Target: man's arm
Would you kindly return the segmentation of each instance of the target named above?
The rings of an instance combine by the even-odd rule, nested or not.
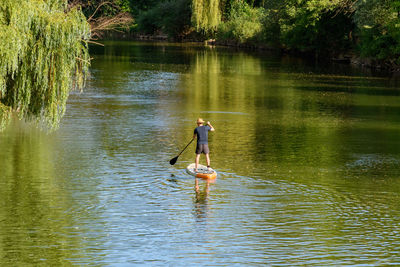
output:
[[[207,121],[207,125],[211,128],[210,131],[215,131],[214,127],[211,125],[209,121]]]

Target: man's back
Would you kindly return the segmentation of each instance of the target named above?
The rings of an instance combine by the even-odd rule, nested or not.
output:
[[[197,143],[200,144],[208,144],[208,131],[212,130],[210,129],[212,128],[207,125],[205,126],[199,126],[194,130],[194,134],[197,134]]]

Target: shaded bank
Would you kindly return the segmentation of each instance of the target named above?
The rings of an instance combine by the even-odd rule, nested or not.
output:
[[[366,67],[396,71],[400,68],[400,4],[394,1],[380,0],[363,1],[351,0],[339,0],[335,1],[317,0],[313,1],[279,0],[255,1],[245,0],[183,0],[171,1],[144,0],[140,2],[136,0],[114,0],[117,10],[130,13],[134,19],[134,23],[130,25],[129,32],[115,35],[123,35],[124,39],[190,41],[203,41],[211,39],[215,40],[215,44],[255,49],[272,49],[291,54],[318,59],[329,59],[336,62],[358,64]],[[105,35],[103,39],[122,39],[120,38],[109,38]],[[113,17],[106,12],[105,15]]]
[[[344,51],[336,55],[328,54],[319,55],[312,52],[306,52],[293,49],[289,49],[260,43],[250,43],[252,42],[243,43],[233,40],[204,39],[197,35],[189,36],[184,39],[177,40],[162,32],[158,32],[154,34],[145,34],[132,31],[130,32],[108,32],[104,34],[104,38],[100,41],[125,41],[162,42],[175,43],[173,42],[187,43],[192,42],[209,46],[218,46],[231,47],[239,50],[248,51],[254,51],[258,50],[265,51],[269,51],[283,55],[289,55],[306,59],[320,61],[329,61],[333,63],[349,64],[379,71],[380,70],[399,73],[400,71],[400,66],[393,60],[381,60],[374,58],[363,58],[359,56],[355,50]]]

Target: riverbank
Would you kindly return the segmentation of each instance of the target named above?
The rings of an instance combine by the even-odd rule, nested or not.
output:
[[[295,56],[299,56],[305,58],[313,58],[317,60],[328,60],[334,63],[347,64],[375,70],[379,70],[400,73],[400,65],[396,64],[394,60],[381,60],[373,58],[362,58],[353,50],[339,53],[335,55],[324,55],[323,57],[319,56],[314,53],[288,49],[283,47],[275,47],[264,44],[248,42],[249,43],[243,43],[233,40],[225,40],[211,39],[205,40],[197,36],[191,36],[178,40],[171,38],[165,33],[159,31],[154,34],[129,33],[111,32],[104,36],[103,40],[124,40],[147,41],[157,41],[168,42],[175,41],[184,43],[187,42],[192,42],[215,46],[219,46],[232,47],[245,50],[258,50],[275,51],[283,54],[287,54]]]
[[[382,60],[371,58],[363,58],[358,55],[355,51],[351,50],[350,51],[342,52],[335,55],[330,55],[324,56],[324,60],[328,59],[330,61],[335,63],[348,64],[372,69],[376,70],[380,70],[394,72],[400,72],[400,65],[396,64],[394,60]],[[204,41],[206,44],[211,45],[227,46],[231,47],[235,47],[243,49],[256,49],[261,50],[280,51],[281,53],[310,58],[311,57],[317,60],[319,59],[318,56],[313,53],[309,53],[282,48],[271,47],[264,44],[241,43],[233,41],[221,41],[213,39]]]

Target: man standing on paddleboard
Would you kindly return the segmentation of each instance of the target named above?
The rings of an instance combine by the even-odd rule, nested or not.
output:
[[[197,170],[201,153],[204,153],[206,157],[207,167],[209,170],[210,168],[210,159],[209,155],[208,138],[208,131],[213,131],[215,130],[213,126],[211,125],[209,121],[207,121],[207,123],[204,127],[204,121],[202,118],[198,118],[197,121],[197,128],[195,128],[194,133],[193,139],[197,138],[197,144],[195,154],[196,152],[195,165],[195,170],[193,171],[197,172]]]

